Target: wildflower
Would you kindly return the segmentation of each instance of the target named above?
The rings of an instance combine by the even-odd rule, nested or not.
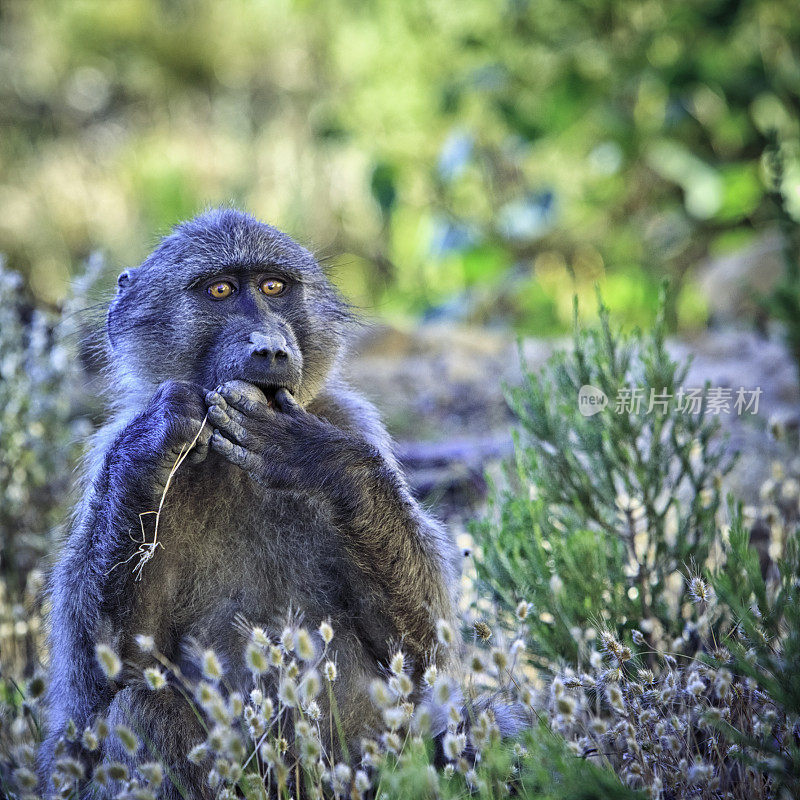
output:
[[[440,644],[446,647],[450,646],[454,643],[455,637],[452,627],[445,619],[438,620],[436,625],[437,633],[437,638]]]
[[[287,654],[293,650],[295,645],[293,630],[287,626],[282,632],[280,639],[280,642],[284,650]]]
[[[694,671],[687,678],[686,688],[688,692],[696,697],[700,697],[705,691],[705,686],[698,672]]]
[[[300,670],[296,660],[293,659],[286,668],[285,672],[286,676],[292,679],[296,679],[300,674]]]
[[[129,771],[126,765],[119,762],[111,762],[104,765],[106,769],[106,773],[109,779],[113,781],[126,781],[129,777]]]
[[[84,748],[91,752],[95,751],[99,746],[99,740],[94,730],[88,727],[84,731],[81,739]]]
[[[632,639],[634,643],[638,646],[642,646],[646,645],[646,640],[643,633],[637,629],[633,629],[631,633]]]
[[[488,641],[492,635],[492,631],[490,627],[486,622],[480,621],[475,621],[473,624],[473,628],[478,638],[484,642]]]
[[[387,750],[394,753],[399,753],[402,748],[402,742],[397,733],[391,731],[384,734],[383,738],[384,744]]]
[[[563,588],[563,582],[561,578],[555,573],[551,577],[549,582],[550,590],[554,596],[560,593]]]
[[[606,653],[613,656],[620,662],[630,659],[631,656],[629,648],[624,646],[608,631],[600,631],[600,637],[601,647]]]
[[[234,719],[240,717],[243,711],[243,698],[239,692],[232,692],[229,697],[229,706],[231,715]]]
[[[277,668],[283,665],[283,653],[278,646],[272,645],[269,650],[269,660],[272,667]]]
[[[454,761],[459,757],[466,747],[466,734],[457,734],[449,733],[444,736],[443,745],[445,755],[449,760]]]
[[[114,730],[116,735],[123,747],[129,755],[133,756],[137,753],[139,746],[138,739],[130,728],[124,725],[117,725]]]
[[[323,621],[319,627],[319,632],[322,639],[325,645],[328,645],[332,640],[334,636],[334,631],[330,621]]]
[[[404,655],[403,655],[402,651],[397,651],[392,657],[390,661],[390,670],[396,675],[403,673],[405,665]]]
[[[433,689],[434,700],[443,706],[449,702],[452,694],[450,683],[445,676],[440,676],[435,682]]]
[[[402,708],[394,706],[384,709],[383,714],[384,723],[390,731],[395,731],[402,725],[405,719],[405,714]]]
[[[329,660],[325,662],[324,669],[325,675],[327,680],[331,683],[335,682],[337,675],[337,670],[336,665],[333,661]]]
[[[694,576],[689,580],[688,587],[689,596],[695,604],[711,602],[712,597],[712,589],[703,579],[698,576]]]
[[[44,692],[46,688],[44,678],[40,675],[36,675],[28,681],[27,688],[27,696],[29,700],[38,699]]]
[[[575,700],[571,697],[567,695],[563,695],[556,700],[556,710],[569,721],[573,719],[576,705]]]
[[[354,784],[356,790],[362,794],[368,792],[371,786],[367,773],[362,770],[358,770],[355,775]]]
[[[423,679],[425,683],[429,686],[433,686],[437,676],[438,672],[436,665],[429,665],[426,669],[423,675]]]
[[[306,714],[312,721],[317,722],[322,719],[322,711],[317,701],[313,699],[306,707]]]
[[[110,732],[107,721],[102,717],[95,720],[95,730],[97,734],[98,738],[101,742],[105,740],[109,735]]]
[[[528,615],[531,607],[530,604],[525,601],[520,601],[516,608],[516,616],[519,621],[524,621]]]
[[[109,680],[113,680],[117,678],[122,668],[122,664],[118,656],[111,648],[104,644],[98,644],[95,650],[98,661],[104,674]]]
[[[203,651],[202,658],[201,667],[203,675],[209,680],[218,681],[222,676],[222,666],[215,652],[210,649]]]
[[[278,691],[278,696],[283,705],[292,708],[298,705],[298,699],[297,686],[293,679],[286,677],[280,683]]]
[[[248,669],[255,674],[260,674],[265,672],[268,668],[268,664],[266,656],[262,648],[253,642],[249,642],[245,652],[245,659]]]
[[[718,698],[723,700],[728,696],[731,685],[733,681],[733,674],[726,668],[721,668],[717,672],[714,684],[715,692]]]
[[[392,676],[389,682],[391,688],[398,696],[405,698],[412,693],[414,686],[412,680],[407,674],[403,673],[398,675]]]
[[[154,639],[151,635],[140,634],[135,637],[136,644],[142,653],[150,654],[154,652],[156,648]]]
[[[688,770],[687,775],[687,782],[691,785],[697,785],[708,781],[713,775],[713,767],[709,764],[704,763],[701,759],[697,759]]]
[[[476,674],[481,674],[484,670],[485,666],[479,654],[476,653],[472,655],[470,667],[471,671]]]
[[[625,703],[623,694],[619,686],[614,683],[612,683],[607,686],[606,693],[607,699],[614,710],[621,714],[625,713]]]
[[[370,683],[370,693],[373,703],[380,708],[386,708],[391,704],[393,699],[388,686],[386,682],[377,678]]]
[[[160,689],[167,685],[166,675],[160,669],[153,667],[144,668],[143,675],[148,688],[155,691]]]
[[[311,669],[304,676],[300,686],[300,694],[306,704],[316,697],[320,690],[320,678],[319,674],[316,670]]]
[[[594,717],[589,721],[589,728],[595,735],[600,736],[606,733],[607,729],[607,725],[605,721],[600,718]]]
[[[138,769],[147,781],[157,789],[163,781],[163,769],[160,763],[154,762],[150,762],[139,765]]]
[[[507,668],[508,662],[506,653],[498,648],[492,649],[492,660],[499,673],[502,672]]]
[[[15,770],[13,774],[17,784],[23,791],[27,790],[32,792],[36,787],[38,783],[38,778],[35,772],[26,768],[22,767]]]
[[[315,656],[315,649],[310,635],[307,629],[300,627],[296,633],[294,639],[295,650],[300,659],[307,662],[313,660]]]
[[[263,628],[256,626],[251,629],[250,638],[252,643],[264,650],[272,644],[267,633]]]

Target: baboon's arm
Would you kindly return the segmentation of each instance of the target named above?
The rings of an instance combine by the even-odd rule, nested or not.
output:
[[[170,470],[183,446],[194,440],[205,412],[199,388],[186,384],[164,383],[145,410],[114,436],[93,474],[77,513],[75,523],[51,577],[50,649],[51,675],[48,696],[48,740],[43,749],[42,771],[48,780],[56,741],[63,735],[66,723],[72,718],[79,733],[98,711],[107,707],[117,689],[101,671],[94,652],[99,642],[116,648],[134,632],[150,629],[156,633],[166,617],[169,603],[157,604],[146,612],[152,619],[132,618],[135,593],[133,572],[142,540],[140,514],[155,509]],[[211,430],[198,440],[199,448],[191,455],[195,462],[202,454]]]

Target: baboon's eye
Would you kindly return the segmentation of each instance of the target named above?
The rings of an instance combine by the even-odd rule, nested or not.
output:
[[[266,278],[260,285],[260,289],[265,295],[274,296],[281,294],[285,289],[285,283],[279,279],[273,278]]]
[[[229,296],[233,292],[234,288],[231,283],[224,281],[219,281],[210,285],[207,289],[208,294],[215,299],[223,299]]]

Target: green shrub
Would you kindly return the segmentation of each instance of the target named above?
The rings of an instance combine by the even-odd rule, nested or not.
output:
[[[477,569],[483,588],[509,613],[523,600],[533,604],[527,618],[533,647],[547,660],[562,658],[575,663],[600,628],[620,637],[634,619],[653,646],[680,634],[683,624],[676,606],[676,590],[690,561],[702,566],[713,553],[720,500],[720,479],[731,464],[716,436],[720,421],[707,412],[706,392],[696,414],[678,410],[677,403],[688,368],[671,360],[664,342],[664,299],[662,294],[661,312],[652,331],[626,335],[611,328],[608,311],[599,300],[600,323],[598,328],[580,329],[576,320],[572,349],[554,355],[541,375],[525,370],[522,385],[508,390],[508,400],[519,421],[515,466],[506,473],[510,488],[495,492],[488,518],[473,527],[482,552]],[[604,392],[609,406],[589,417],[579,411],[579,391],[588,385]],[[642,391],[641,408],[621,409],[631,389]],[[659,396],[670,399],[665,407],[658,403]],[[656,401],[650,408],[651,391]]]

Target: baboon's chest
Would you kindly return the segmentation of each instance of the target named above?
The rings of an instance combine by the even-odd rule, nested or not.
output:
[[[182,615],[190,619],[238,615],[263,623],[271,619],[284,621],[289,608],[315,617],[336,612],[341,585],[338,577],[341,554],[338,537],[330,519],[329,510],[321,499],[301,491],[272,491],[262,488],[238,468],[211,457],[205,464],[188,471],[175,482],[165,500],[163,516],[164,554],[178,580]]]

